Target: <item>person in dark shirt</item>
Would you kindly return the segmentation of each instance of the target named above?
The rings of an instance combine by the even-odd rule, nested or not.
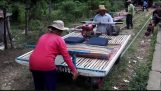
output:
[[[161,26],[161,5],[158,5],[156,10],[153,11],[153,15],[152,22],[153,26],[156,26],[159,22],[159,26]]]

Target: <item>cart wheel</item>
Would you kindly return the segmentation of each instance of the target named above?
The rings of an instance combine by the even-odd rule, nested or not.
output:
[[[116,65],[120,62],[121,58],[121,56],[119,56],[116,61],[115,64]]]
[[[101,88],[104,84],[104,79],[100,77],[101,78],[91,78],[91,86],[93,89],[97,89]]]

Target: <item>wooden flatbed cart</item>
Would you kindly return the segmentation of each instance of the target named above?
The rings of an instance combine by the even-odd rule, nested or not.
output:
[[[116,61],[120,56],[120,55],[124,49],[127,44],[129,39],[130,39],[131,35],[121,35],[115,36],[101,35],[100,37],[106,38],[110,39],[107,46],[106,46],[100,48],[107,50],[105,49],[112,49],[112,52],[108,60],[102,59],[89,58],[77,57],[76,60],[75,65],[79,73],[79,75],[89,77],[93,86],[99,87],[103,81],[103,78],[108,74],[110,70],[113,66]],[[63,56],[57,56],[56,59],[55,63],[58,69],[58,71],[62,72],[69,73],[71,72],[67,65],[64,61],[62,57]],[[32,51],[30,51],[16,58],[15,61],[20,64],[29,66],[29,58]],[[79,32],[73,32],[66,35],[62,37],[65,38],[66,38],[70,36],[75,37],[82,37],[81,33]],[[99,52],[100,49],[98,48],[101,46],[91,46],[94,47],[97,51],[97,47]],[[80,46],[83,46],[85,44],[80,44]],[[87,46],[90,47],[90,45]]]

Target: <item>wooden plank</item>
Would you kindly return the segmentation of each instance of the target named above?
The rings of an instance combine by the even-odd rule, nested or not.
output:
[[[90,59],[88,59],[88,61],[84,66],[84,68],[87,68],[89,64],[90,65],[92,62],[92,60]]]
[[[77,67],[79,67],[83,68],[84,64],[88,61],[85,60],[89,60],[87,58],[83,60],[82,60],[81,64]]]
[[[82,62],[81,59],[83,58],[77,57],[76,62],[76,66],[77,66]]]
[[[103,60],[103,64],[102,65],[99,69],[99,70],[103,70],[102,69],[107,62],[107,60]]]
[[[98,61],[102,61],[101,62],[98,68],[96,69],[100,69],[102,66],[103,68],[104,60],[100,60]]]
[[[82,63],[85,61],[82,61],[86,58],[82,58],[78,61],[80,61],[78,65],[77,64],[78,68],[81,64],[82,66]]]
[[[106,62],[102,68],[101,69],[103,70],[107,67],[110,62],[111,61],[106,61]]]
[[[97,60],[98,62],[97,66],[95,66],[95,69],[98,69],[100,66],[102,61],[100,61],[99,59]]]
[[[98,58],[97,60],[93,66],[94,67],[90,67],[93,69],[97,69],[96,68],[99,63]]]
[[[98,59],[91,59],[92,63],[87,67],[91,69],[94,65],[97,60]]]

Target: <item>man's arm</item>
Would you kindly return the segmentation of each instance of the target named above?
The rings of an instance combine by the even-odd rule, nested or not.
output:
[[[59,48],[60,52],[64,59],[64,60],[72,71],[73,73],[74,79],[77,77],[74,77],[78,75],[78,72],[73,63],[71,57],[68,52],[66,45],[63,39],[60,39],[59,42]]]
[[[107,21],[112,22],[113,22],[113,19],[111,15],[109,15],[109,20]]]
[[[94,16],[93,21],[93,22],[97,22],[97,16],[98,15]]]

